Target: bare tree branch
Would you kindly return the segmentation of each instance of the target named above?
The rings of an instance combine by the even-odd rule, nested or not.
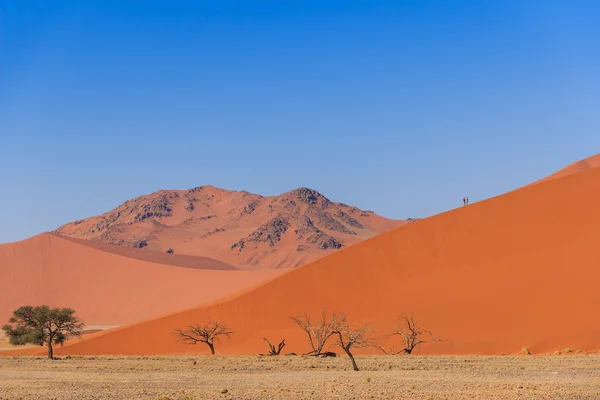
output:
[[[217,321],[213,321],[209,320],[201,324],[197,324],[189,325],[185,330],[179,329],[175,329],[173,333],[178,336],[178,341],[189,344],[204,343],[208,345],[213,355],[215,354],[214,343],[220,336],[224,336],[228,338],[235,332],[226,325]]]
[[[316,356],[323,354],[323,350],[327,342],[334,334],[333,318],[329,319],[326,311],[322,311],[320,317],[316,319],[314,323],[313,322],[308,314],[299,315],[291,318],[307,335],[311,348],[311,352],[307,353]]]
[[[388,337],[399,336],[402,342],[400,350],[396,350],[392,348],[386,349],[380,342],[375,346],[386,354],[411,354],[423,344],[431,342],[440,342],[444,340],[434,335],[429,331],[421,327],[417,321],[414,313],[408,314],[404,313],[398,317],[399,324],[395,326],[394,332],[386,336]]]

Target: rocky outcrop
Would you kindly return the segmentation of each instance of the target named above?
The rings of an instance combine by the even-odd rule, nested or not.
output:
[[[364,226],[358,221],[354,218],[347,214],[341,210],[338,210],[334,215],[336,218],[340,220],[347,225],[351,226],[352,227],[360,229],[364,229]]]
[[[301,220],[298,229],[295,231],[297,239],[300,239],[309,244],[315,244],[320,250],[331,249],[338,249],[342,247],[342,243],[330,235],[325,233],[315,226],[311,219],[305,216]],[[299,251],[298,248],[295,250]]]
[[[177,193],[165,193],[151,199],[148,201],[140,201],[135,203],[128,209],[123,211],[129,211],[129,215],[134,215],[130,223],[139,222],[151,218],[163,217],[170,216],[172,209],[170,204],[172,200],[180,198]]]
[[[253,232],[245,238],[241,239],[236,243],[231,246],[231,250],[236,249],[242,250],[247,242],[260,243],[265,243],[272,247],[281,240],[282,235],[288,230],[290,223],[288,220],[280,216],[278,216],[270,220],[266,223],[260,226],[257,230]]]
[[[259,204],[259,202],[257,201],[253,201],[244,206],[244,207],[240,213],[240,217],[243,217],[251,214],[255,211]]]
[[[201,236],[202,239],[204,239],[210,236],[220,232],[224,232],[226,230],[223,228],[216,228],[212,230]]]
[[[318,210],[311,210],[310,215],[318,222],[320,226],[326,229],[350,235],[355,235],[356,233],[348,228],[334,217],[331,213]]]
[[[187,203],[184,208],[185,210],[189,212],[193,212],[195,208],[195,207],[194,203],[198,201],[194,194],[195,192],[192,190],[188,190],[185,195],[185,200],[186,198]]]
[[[312,189],[306,188],[300,188],[287,193],[292,197],[297,199],[301,203],[313,205],[318,205],[322,209],[327,208],[331,203],[331,201],[317,191]]]

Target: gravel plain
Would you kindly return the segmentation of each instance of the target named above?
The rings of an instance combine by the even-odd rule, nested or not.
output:
[[[222,356],[140,357],[66,357],[55,361],[33,357],[0,357],[0,399],[159,399],[163,400],[222,399],[504,399],[600,399],[600,355],[524,356],[357,356],[360,372],[352,371],[347,357],[319,358],[304,356]]]

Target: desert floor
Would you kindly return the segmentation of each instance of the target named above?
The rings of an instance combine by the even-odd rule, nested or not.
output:
[[[303,356],[262,357],[258,356],[112,357],[75,357],[52,361],[43,358],[21,357],[0,357],[0,399],[274,399],[485,399],[600,399],[600,355],[571,355],[560,356],[361,356],[356,359],[362,371],[356,372],[350,370],[349,360],[345,357],[323,359]]]

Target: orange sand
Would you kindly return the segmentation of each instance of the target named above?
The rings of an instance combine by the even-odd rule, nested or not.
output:
[[[74,308],[88,326],[112,326],[139,321],[206,303],[257,284],[278,275],[283,271],[238,271],[201,269],[206,268],[232,268],[212,259],[181,256],[143,251],[145,259],[136,259],[136,249],[116,248],[116,254],[89,246],[86,241],[77,241],[50,234],[43,234],[21,242],[0,245],[0,325],[7,321],[14,309],[20,306],[46,304],[53,306],[66,306]],[[157,261],[173,262],[175,266],[150,261],[153,254]]]
[[[575,162],[546,177],[541,180],[534,183],[538,183],[547,181],[566,176],[575,174],[581,172],[600,167],[600,153],[595,155]]]
[[[236,332],[231,340],[224,339],[217,346],[218,353],[249,354],[266,351],[263,336],[274,342],[287,337],[286,351],[302,352],[308,350],[302,333],[291,323],[290,316],[305,312],[316,314],[323,308],[344,312],[356,323],[370,322],[379,336],[388,333],[398,313],[415,311],[426,328],[450,341],[423,347],[425,353],[484,354],[516,353],[527,346],[533,353],[566,349],[600,350],[600,320],[597,316],[600,305],[600,247],[598,239],[600,192],[600,168],[590,170],[534,185],[394,229],[296,269],[234,299],[215,305],[193,309],[130,326],[108,331],[83,341],[76,341],[58,350],[58,354],[159,354],[194,352],[207,353],[207,348],[201,345],[191,346],[178,343],[171,333],[173,329],[211,317],[230,325]],[[74,285],[74,266],[67,274],[56,270],[49,287]],[[82,292],[96,301],[112,301],[110,293],[95,289],[98,282],[90,282]],[[130,276],[123,280],[131,283],[132,299],[148,291],[148,287],[140,288],[136,277]],[[188,282],[172,279],[182,295],[189,290]],[[46,236],[35,241],[59,240]]]

